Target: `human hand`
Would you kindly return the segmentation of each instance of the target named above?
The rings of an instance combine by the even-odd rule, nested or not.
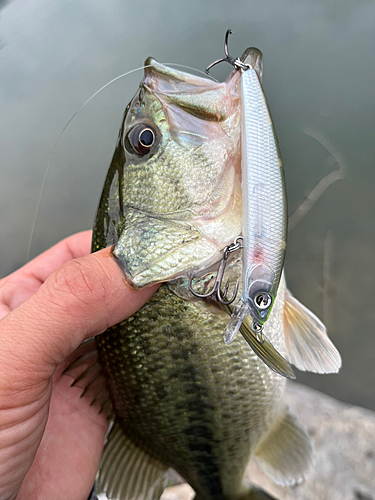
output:
[[[91,230],[67,238],[0,282],[0,500],[81,500],[87,499],[93,484],[103,446],[107,423],[105,416],[98,414],[98,408],[89,406],[85,400],[80,398],[81,390],[70,386],[72,380],[62,374],[65,359],[86,339],[94,336],[131,315],[145,303],[156,290],[157,286],[135,291],[126,282],[120,268],[111,255],[109,248],[90,255]]]

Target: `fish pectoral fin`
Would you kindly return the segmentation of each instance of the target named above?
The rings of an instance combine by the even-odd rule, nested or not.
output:
[[[334,373],[338,372],[341,366],[341,359],[340,354],[327,335],[325,325],[309,310],[303,305],[287,290],[285,294],[284,319],[284,323],[286,354],[287,360],[300,370],[321,373]]]
[[[109,435],[101,460],[97,477],[97,489],[98,493],[105,493],[109,500],[158,500],[166,487],[170,485],[171,481],[168,467],[134,444],[132,440],[127,436],[119,422],[115,421],[114,425]]]
[[[277,373],[287,378],[295,379],[294,371],[289,363],[274,347],[264,335],[264,342],[260,342],[252,332],[250,327],[247,323],[248,321],[248,317],[246,317],[240,328],[240,331],[242,335],[251,348],[260,359],[271,369]]]
[[[302,482],[306,473],[311,466],[313,449],[311,440],[305,430],[301,428],[294,417],[293,417],[285,410],[275,423],[266,437],[261,443],[255,455],[262,468],[271,478],[275,482],[283,486],[290,486]]]
[[[80,398],[85,397],[90,401],[89,405],[98,407],[98,413],[104,412],[109,418],[113,411],[110,396],[106,384],[102,369],[98,361],[95,339],[93,338],[83,342],[67,359],[68,367],[64,370],[63,375],[67,375],[73,378],[72,386],[81,388],[83,391]]]

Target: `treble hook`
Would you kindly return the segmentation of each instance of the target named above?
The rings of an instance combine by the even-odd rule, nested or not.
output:
[[[233,33],[234,32],[230,29],[226,30],[224,46],[225,58],[222,58],[214,62],[207,67],[205,71],[206,74],[209,75],[209,71],[216,65],[222,62],[227,62],[233,66],[237,70],[241,69],[246,70],[250,68],[251,67],[247,64],[243,63],[239,58],[236,59],[231,56],[230,55],[228,49],[228,43],[229,35]]]
[[[192,287],[192,282],[193,278],[189,277],[188,289],[195,297],[200,298],[207,298],[212,297],[222,304],[225,305],[230,305],[236,298],[238,291],[239,285],[239,281],[238,279],[231,299],[226,301],[224,298],[226,296],[229,286],[229,279],[227,282],[224,289],[224,294],[222,295],[221,291],[221,287],[225,270],[230,253],[243,248],[240,241],[242,241],[242,237],[238,237],[232,244],[226,247],[223,252],[223,256],[220,262],[219,268],[215,280],[213,288],[209,293],[204,294],[200,294],[194,291]]]

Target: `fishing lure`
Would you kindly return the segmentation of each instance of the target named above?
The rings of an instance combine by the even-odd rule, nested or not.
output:
[[[206,73],[219,62],[228,62],[241,72],[241,103],[242,107],[241,140],[242,202],[242,226],[243,250],[242,295],[240,301],[233,311],[230,321],[224,333],[224,342],[230,344],[237,334],[246,315],[250,315],[252,319],[251,329],[256,334],[259,341],[263,342],[263,326],[269,317],[277,294],[285,257],[287,230],[287,207],[285,181],[277,138],[261,82],[262,69],[261,64],[261,54],[255,61],[255,66],[230,56],[228,50],[228,37],[233,32],[229,29],[226,33],[224,49],[226,57],[214,62],[207,68]]]

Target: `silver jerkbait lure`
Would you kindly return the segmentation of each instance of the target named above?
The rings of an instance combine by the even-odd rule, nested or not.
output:
[[[261,83],[262,73],[262,53],[256,49],[252,49],[252,53],[246,62],[231,57],[228,52],[228,38],[232,31],[227,30],[224,46],[226,57],[214,62],[207,68],[206,73],[215,65],[223,61],[228,62],[241,72],[241,161],[242,183],[242,245],[243,249],[242,296],[233,313],[224,333],[224,341],[228,344],[232,342],[239,330],[246,315],[250,315],[252,319],[251,329],[260,342],[264,342],[263,325],[268,319],[275,301],[281,277],[285,255],[287,231],[287,205],[284,175],[276,134]]]
[[[241,68],[242,130],[241,134],[242,148],[241,163],[243,196],[242,201],[243,275],[242,297],[235,309],[224,335],[225,342],[230,343],[237,333],[246,314],[250,314],[253,320],[251,329],[262,339],[263,324],[268,319],[277,294],[284,262],[287,232],[287,206],[284,174],[277,140],[272,120],[260,80],[261,75],[252,67]]]

